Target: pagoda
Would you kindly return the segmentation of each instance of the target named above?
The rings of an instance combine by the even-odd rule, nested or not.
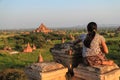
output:
[[[41,32],[46,33],[52,32],[53,31],[49,29],[42,23],[38,28],[33,31],[33,32],[37,32],[37,33]]]
[[[31,47],[29,43],[28,43],[26,48],[25,48],[23,52],[32,52],[33,49]]]

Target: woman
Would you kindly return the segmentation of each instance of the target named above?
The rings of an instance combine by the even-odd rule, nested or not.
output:
[[[77,40],[73,43],[75,44],[81,41],[82,39],[83,45],[83,52],[82,50],[83,62],[87,65],[93,66],[100,65],[112,65],[113,63],[113,61],[111,60],[107,60],[105,56],[105,54],[108,54],[108,50],[107,46],[105,42],[105,38],[99,34],[97,32],[97,24],[95,22],[91,22],[87,25],[87,29],[88,33],[86,35],[82,35],[81,34],[80,39]]]

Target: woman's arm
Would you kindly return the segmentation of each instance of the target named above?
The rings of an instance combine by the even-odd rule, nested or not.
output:
[[[104,40],[103,39],[101,43],[103,51],[103,52],[107,54],[108,54],[108,48]]]

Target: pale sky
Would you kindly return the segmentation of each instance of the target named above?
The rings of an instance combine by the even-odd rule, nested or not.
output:
[[[48,27],[69,27],[79,25],[86,25],[90,22],[93,21],[97,23],[98,24],[116,24],[120,25],[120,0],[0,0],[0,30],[3,29],[11,29],[16,28],[14,29],[25,28],[36,28],[42,23],[43,23]]]

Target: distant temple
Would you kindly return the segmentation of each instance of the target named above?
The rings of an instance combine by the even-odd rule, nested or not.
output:
[[[116,31],[118,33],[120,33],[120,26],[119,26]]]
[[[70,36],[69,36],[72,41],[76,40],[75,39],[75,37],[74,36],[70,34]]]
[[[36,29],[32,32],[37,32],[40,33],[38,32],[48,33],[53,31],[49,29],[42,23],[39,27],[39,28]]]
[[[36,50],[36,45],[35,47],[34,43],[32,49],[35,50]]]
[[[4,49],[6,51],[12,51],[12,48],[9,46],[5,46]]]
[[[23,52],[32,52],[33,50],[30,45],[29,43],[28,43],[26,48],[25,48]]]

